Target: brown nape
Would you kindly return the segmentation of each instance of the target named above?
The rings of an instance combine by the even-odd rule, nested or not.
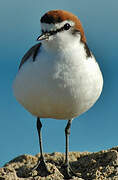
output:
[[[45,23],[49,24],[54,23],[54,24],[59,23],[63,21],[68,20],[75,22],[75,29],[79,30],[81,34],[81,38],[82,36],[81,41],[85,43],[86,43],[86,39],[83,28],[79,19],[78,18],[78,17],[67,11],[61,10],[53,10],[48,12],[42,16],[40,21],[42,22],[40,23]]]

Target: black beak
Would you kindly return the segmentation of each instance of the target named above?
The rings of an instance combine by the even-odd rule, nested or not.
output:
[[[37,41],[48,40],[50,35],[49,33],[44,33],[40,35],[37,39]]]

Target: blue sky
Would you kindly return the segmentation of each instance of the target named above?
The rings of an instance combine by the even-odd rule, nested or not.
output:
[[[73,1],[63,0],[58,1],[54,0],[49,1],[35,0],[22,0],[18,1],[14,0],[8,1],[5,0],[0,2],[0,77],[0,138],[0,166],[4,165],[4,163],[21,154],[30,154],[34,155],[39,152],[38,139],[36,128],[36,118],[27,112],[14,98],[12,90],[12,83],[17,72],[18,66],[23,55],[30,47],[36,43],[36,39],[40,34],[40,17],[47,11],[53,9],[62,9],[70,11],[78,16],[82,22],[87,39],[89,48],[91,49],[100,65],[104,78],[104,88],[101,97],[94,106],[94,107],[73,121],[71,129],[70,146],[70,151],[97,151],[113,147],[118,145],[118,129],[117,131],[118,123],[118,78],[118,25],[117,21],[118,15],[117,11],[118,3],[117,1],[100,0],[98,1],[93,0],[89,1],[83,0],[77,0]],[[56,151],[60,152],[64,152],[65,142],[64,129],[66,125],[66,121],[62,121],[49,119],[42,119],[43,129],[42,129],[44,144],[44,152],[52,152]]]

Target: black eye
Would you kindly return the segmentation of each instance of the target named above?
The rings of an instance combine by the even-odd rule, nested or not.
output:
[[[71,24],[67,23],[64,25],[64,30],[69,30],[71,26],[69,25]]]

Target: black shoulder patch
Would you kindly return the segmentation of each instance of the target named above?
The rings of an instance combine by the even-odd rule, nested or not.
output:
[[[86,51],[86,56],[88,57],[92,57],[91,51],[90,51],[88,46],[87,43],[84,43],[84,47]]]
[[[37,55],[38,51],[41,46],[41,43],[39,43],[35,45],[29,49],[23,57],[20,63],[19,68],[20,70],[21,67],[29,58],[31,55],[33,58],[33,60],[34,62]]]
[[[33,56],[33,60],[34,62],[37,55],[38,51],[41,46],[41,42],[40,45],[38,45],[35,49]]]

